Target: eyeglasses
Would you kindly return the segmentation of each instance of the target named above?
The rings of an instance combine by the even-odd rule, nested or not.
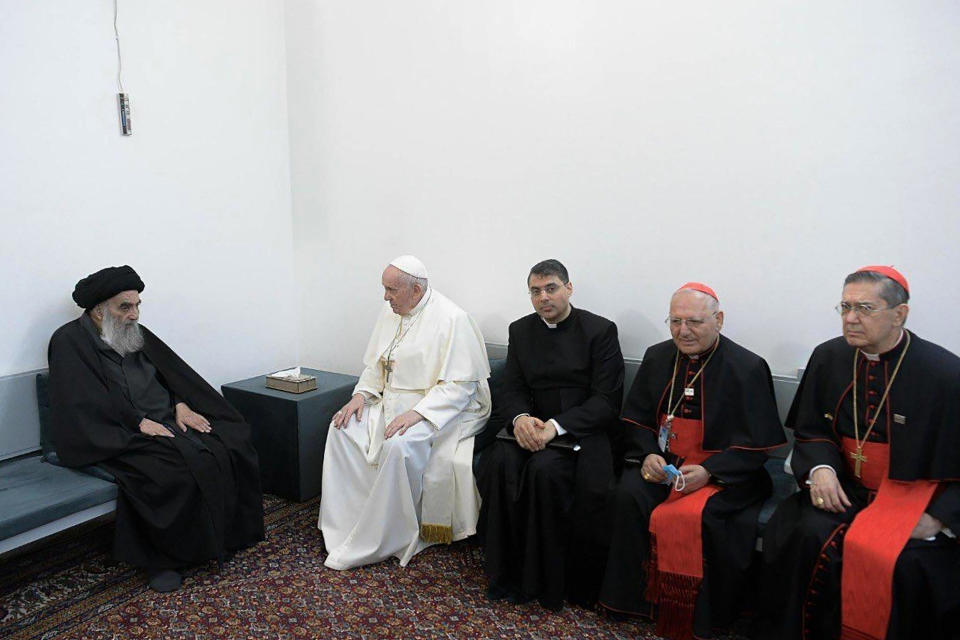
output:
[[[853,311],[857,317],[871,317],[878,312],[892,307],[883,307],[879,308],[871,303],[852,303],[840,302],[835,308],[836,312],[842,316],[846,316],[849,312]]]
[[[554,284],[549,284],[542,288],[536,287],[531,287],[529,290],[529,295],[535,298],[542,294],[540,293],[545,293],[549,296],[556,294],[562,287],[562,285]]]
[[[695,330],[703,326],[707,321],[707,320],[716,316],[718,312],[714,312],[707,318],[691,318],[687,319],[669,316],[663,321],[670,327],[680,329],[684,322],[690,329]]]

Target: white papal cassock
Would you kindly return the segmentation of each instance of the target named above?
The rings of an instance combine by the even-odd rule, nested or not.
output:
[[[325,449],[319,524],[328,553],[325,565],[334,569],[347,569],[396,556],[404,567],[413,555],[432,543],[459,540],[475,533],[480,501],[472,471],[473,436],[482,429],[490,413],[489,364],[482,336],[472,317],[434,289],[427,289],[420,303],[406,316],[395,315],[387,303],[379,316],[364,357],[365,368],[353,393],[362,393],[367,399],[360,421],[353,416],[342,431],[330,426]],[[411,408],[425,418],[401,435],[384,439],[385,425]]]

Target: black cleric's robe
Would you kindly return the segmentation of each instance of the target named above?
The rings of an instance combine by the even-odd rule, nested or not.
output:
[[[764,536],[764,578],[760,637],[781,640],[839,637],[841,612],[840,589],[843,536],[856,515],[869,504],[874,495],[852,473],[851,463],[841,452],[841,437],[854,438],[852,383],[855,350],[841,336],[817,346],[809,360],[786,422],[796,435],[791,470],[803,490],[783,502],[773,515]],[[960,528],[960,358],[912,333],[909,347],[869,440],[890,443],[888,477],[896,481],[933,480],[941,485],[926,511],[957,533]],[[910,540],[896,562],[888,640],[960,638],[960,544],[942,532],[933,541]],[[858,422],[861,439],[873,415],[906,343],[906,333],[897,346],[874,362],[858,356]],[[805,482],[813,468],[824,463],[837,471],[841,486],[853,505],[838,515],[813,507]]]
[[[477,478],[482,498],[481,519],[485,543],[486,572],[492,583],[530,598],[539,598],[545,606],[559,607],[565,598],[583,605],[595,600],[605,556],[603,517],[606,493],[614,473],[610,439],[615,436],[623,387],[624,366],[615,323],[587,311],[572,307],[568,317],[550,329],[536,313],[513,322],[509,328],[509,345],[498,410],[511,434],[513,418],[525,413],[546,421],[553,418],[567,433],[557,438],[556,443],[579,444],[579,451],[553,445],[532,454],[511,441],[499,440],[485,451]]]
[[[242,417],[207,383],[148,329],[142,327],[145,346],[137,356],[143,359],[129,367],[134,374],[118,379],[124,364],[115,352],[110,363],[103,341],[83,323],[84,316],[59,328],[52,336],[48,350],[53,444],[62,463],[71,466],[99,465],[115,476],[119,489],[114,548],[116,558],[147,569],[180,568],[213,559],[222,560],[228,552],[254,544],[264,538],[263,510],[257,456]],[[212,432],[204,435],[189,428],[185,434],[173,422],[173,402],[182,401],[211,422]],[[171,438],[147,436],[138,430],[143,416],[166,425],[175,436]],[[140,375],[144,371],[155,371],[155,380]],[[158,401],[164,390],[169,393],[167,402]]]
[[[770,478],[763,466],[769,450],[786,443],[776,406],[770,369],[764,359],[721,335],[715,348],[693,359],[680,353],[671,339],[648,348],[624,405],[622,417],[626,428],[626,464],[615,492],[612,537],[600,601],[608,610],[637,615],[654,615],[644,597],[650,546],[649,522],[652,511],[670,494],[667,486],[644,481],[640,465],[648,454],[660,455],[679,469],[685,461],[661,450],[657,441],[661,417],[676,405],[675,417],[703,421],[703,449],[711,454],[702,464],[712,476],[711,480],[724,488],[708,499],[701,515],[704,574],[694,610],[694,634],[709,638],[712,627],[724,626],[734,621],[744,598],[748,570],[756,540],[759,510],[772,489]],[[675,362],[677,370],[672,402],[669,398]],[[695,382],[690,384],[707,357],[711,358]],[[684,388],[693,388],[693,395],[684,394]]]

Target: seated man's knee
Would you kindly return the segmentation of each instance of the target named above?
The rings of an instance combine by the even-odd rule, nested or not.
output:
[[[516,445],[510,442],[497,440],[481,453],[483,465],[492,470],[500,469],[504,467],[511,468],[523,464],[526,452]]]
[[[480,459],[476,472],[476,477],[481,493],[494,491],[505,482],[506,486],[515,487],[521,474],[525,460],[525,452],[513,443],[497,440],[481,452]]]
[[[430,440],[432,433],[425,428],[420,428],[421,425],[415,425],[402,434],[396,434],[389,438],[386,438],[383,443],[383,455],[399,455],[403,457],[408,457],[417,450],[430,447]]]
[[[640,511],[648,514],[668,496],[664,486],[650,483],[643,479],[639,470],[629,469],[624,472],[613,493],[613,503],[616,511]]]
[[[936,541],[932,542],[924,540],[910,540],[899,555],[895,565],[895,582],[900,582],[906,584],[932,584],[937,582],[936,578],[929,574],[951,574],[960,566],[960,548],[954,542],[944,545]],[[956,591],[960,595],[960,588]]]
[[[553,450],[547,449],[530,455],[526,463],[524,474],[529,482],[542,488],[549,489],[561,484],[569,473]]]
[[[145,494],[152,494],[157,498],[173,496],[185,496],[200,490],[197,481],[185,466],[181,468],[153,478],[152,487],[148,485],[142,485]]]
[[[395,435],[393,437],[385,439],[382,446],[382,455],[386,457],[391,456],[396,456],[407,457],[410,453],[410,448],[408,443],[404,441],[399,437]]]
[[[818,547],[826,543],[829,538],[836,533],[838,527],[843,524],[843,520],[835,515],[818,509],[813,508],[801,503],[800,510],[801,517],[797,518],[793,534],[797,540],[806,546],[814,545]],[[802,500],[805,496],[798,498],[790,498]]]
[[[895,564],[894,573],[894,578],[895,582],[899,582],[916,583],[911,578],[922,576],[923,570],[921,558],[924,553],[915,548],[910,548],[908,544],[908,547],[903,549],[899,555]]]

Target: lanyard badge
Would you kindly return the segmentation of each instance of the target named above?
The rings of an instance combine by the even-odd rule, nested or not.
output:
[[[674,417],[671,413],[665,419],[659,428],[658,441],[659,446],[662,452],[669,452],[669,442],[672,436],[672,424]]]
[[[668,414],[660,427],[658,437],[658,443],[662,452],[668,452],[670,439],[677,437],[672,433],[672,422],[674,418],[674,412],[678,409],[684,398],[693,398],[696,394],[694,383],[699,379],[705,368],[715,353],[719,342],[719,335],[713,349],[701,365],[697,372],[688,383],[690,386],[684,387],[682,395],[674,402],[674,393],[681,351],[677,350],[672,374],[670,382],[670,388],[667,403]]]

